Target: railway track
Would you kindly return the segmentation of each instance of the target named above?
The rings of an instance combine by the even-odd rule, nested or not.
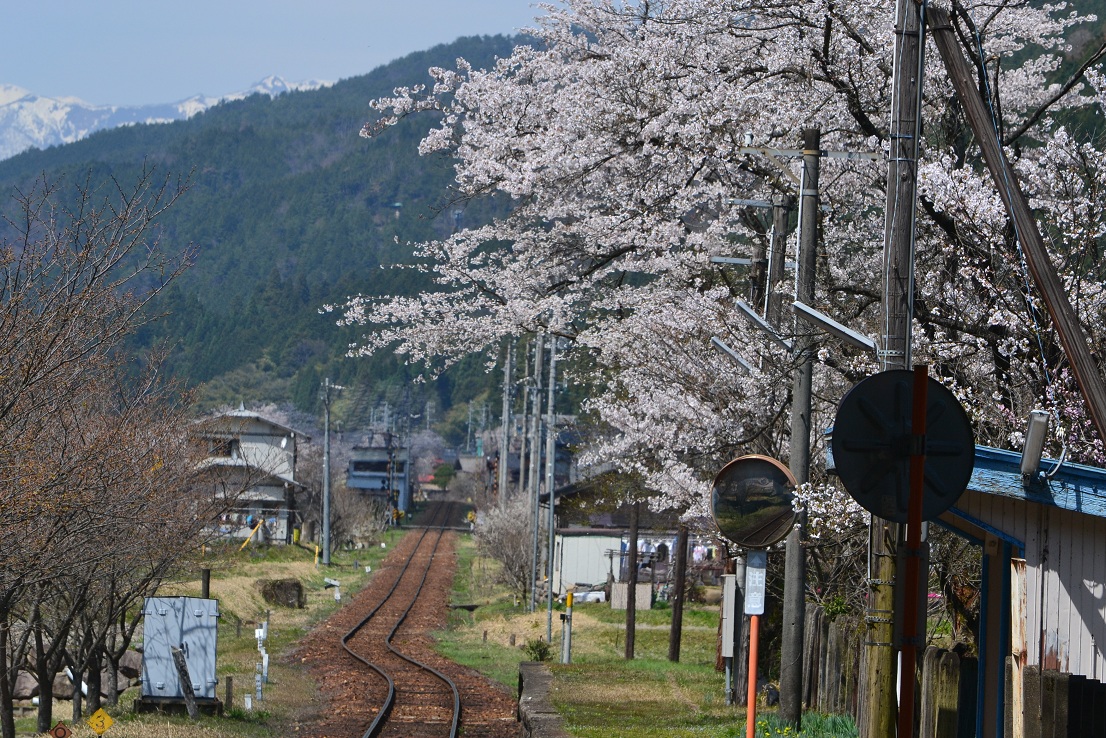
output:
[[[318,693],[318,712],[294,716],[286,732],[309,738],[356,738],[363,735],[444,737],[455,734],[456,724],[467,738],[514,738],[518,735],[517,698],[512,689],[492,681],[472,669],[453,662],[436,651],[434,634],[448,627],[450,600],[456,566],[454,551],[466,506],[457,503],[435,515],[431,506],[393,547],[385,560],[378,565],[367,585],[302,639],[292,656],[304,666]],[[401,657],[396,652],[446,675],[458,689],[459,701],[443,680]],[[384,707],[393,691],[389,709]]]
[[[403,564],[387,574],[395,579],[382,598],[369,610],[367,615],[340,639],[346,653],[387,686],[381,702],[381,689],[367,687],[366,699],[380,703],[371,705],[376,715],[362,736],[368,738],[379,736],[442,737],[456,738],[461,722],[461,693],[454,681],[440,670],[409,655],[412,641],[420,636],[416,628],[411,636],[404,627],[412,617],[432,568],[447,525],[456,524],[459,513],[455,503],[444,502],[427,511],[428,521],[417,535],[417,540]]]

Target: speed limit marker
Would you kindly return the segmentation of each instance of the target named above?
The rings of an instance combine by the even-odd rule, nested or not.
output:
[[[51,728],[48,734],[52,738],[70,738],[72,735],[72,730],[62,722],[59,721],[53,728]]]
[[[102,735],[112,726],[114,722],[104,709],[99,709],[88,718],[88,723],[93,730],[98,735]]]

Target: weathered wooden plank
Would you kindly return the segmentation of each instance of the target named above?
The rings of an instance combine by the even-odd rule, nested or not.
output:
[[[1102,736],[1106,736],[1106,684],[1099,681],[1093,681],[1093,687],[1092,700],[1094,705],[1092,728],[1089,735]]]
[[[1026,623],[1026,568],[1024,559],[1012,559],[1010,568],[1011,592],[1010,618],[1011,622],[1010,643],[1010,654],[1008,660],[1006,713],[1009,718],[1007,722],[1006,738],[1023,738],[1024,732],[1023,674],[1027,664]]]
[[[940,654],[936,666],[934,704],[935,716],[933,738],[957,738],[959,727],[960,689],[960,658],[954,653],[945,651]]]
[[[1063,517],[1069,521],[1065,528],[1065,537],[1069,542],[1071,553],[1066,580],[1069,584],[1065,587],[1071,602],[1068,637],[1069,643],[1069,658],[1068,671],[1080,675],[1092,675],[1090,654],[1094,649],[1089,628],[1089,619],[1094,606],[1089,589],[1085,584],[1093,569],[1086,555],[1094,550],[1092,540],[1095,520],[1087,516],[1067,512]]]
[[[808,606],[805,611],[804,642],[802,661],[802,704],[806,709],[816,709],[820,684],[819,673],[821,666],[821,657],[824,641],[823,627],[825,622],[824,611],[819,607]]]
[[[1084,736],[1093,735],[1090,731],[1094,716],[1090,712],[1092,705],[1093,687],[1087,678],[1076,674],[1069,675],[1067,701],[1068,731],[1069,735]]]
[[[1043,738],[1042,729],[1042,684],[1039,666],[1034,665],[1026,667],[1023,677],[1024,721],[1024,738]]]
[[[932,645],[926,648],[922,658],[922,678],[921,697],[919,701],[920,718],[919,723],[919,738],[934,738],[936,719],[936,688],[937,666],[942,650]]]
[[[959,725],[958,736],[971,737],[976,736],[976,723],[978,696],[977,687],[979,666],[977,657],[961,656],[960,661]]]
[[[1069,674],[1053,671],[1042,671],[1041,707],[1041,738],[1068,738],[1070,734],[1068,728],[1068,696]]]
[[[863,642],[861,625],[859,619],[849,619],[846,633],[848,646],[846,653],[849,657],[844,684],[845,711],[855,719],[858,715],[859,705],[859,697],[862,687],[862,679],[861,660],[864,646]]]

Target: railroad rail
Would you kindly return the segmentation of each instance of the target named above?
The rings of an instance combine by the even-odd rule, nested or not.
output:
[[[400,568],[390,589],[359,623],[341,638],[342,646],[349,655],[383,679],[387,686],[386,698],[363,736],[369,738],[390,734],[409,736],[458,736],[461,715],[460,693],[454,681],[440,671],[401,652],[392,642],[418,601],[448,522],[456,518],[456,503],[442,502],[428,510],[428,520],[410,554]],[[378,644],[381,637],[387,651],[380,651]],[[371,657],[364,654],[374,651]]]

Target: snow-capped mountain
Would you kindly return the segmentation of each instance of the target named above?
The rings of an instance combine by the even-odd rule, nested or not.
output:
[[[42,148],[77,141],[98,130],[140,123],[163,123],[188,118],[206,110],[219,102],[241,99],[259,93],[275,97],[291,90],[311,90],[329,86],[332,82],[313,81],[290,83],[277,76],[268,76],[245,91],[217,97],[199,95],[174,103],[137,106],[104,106],[92,105],[74,97],[54,98],[41,97],[17,86],[0,84],[0,160],[9,158],[30,148]]]

